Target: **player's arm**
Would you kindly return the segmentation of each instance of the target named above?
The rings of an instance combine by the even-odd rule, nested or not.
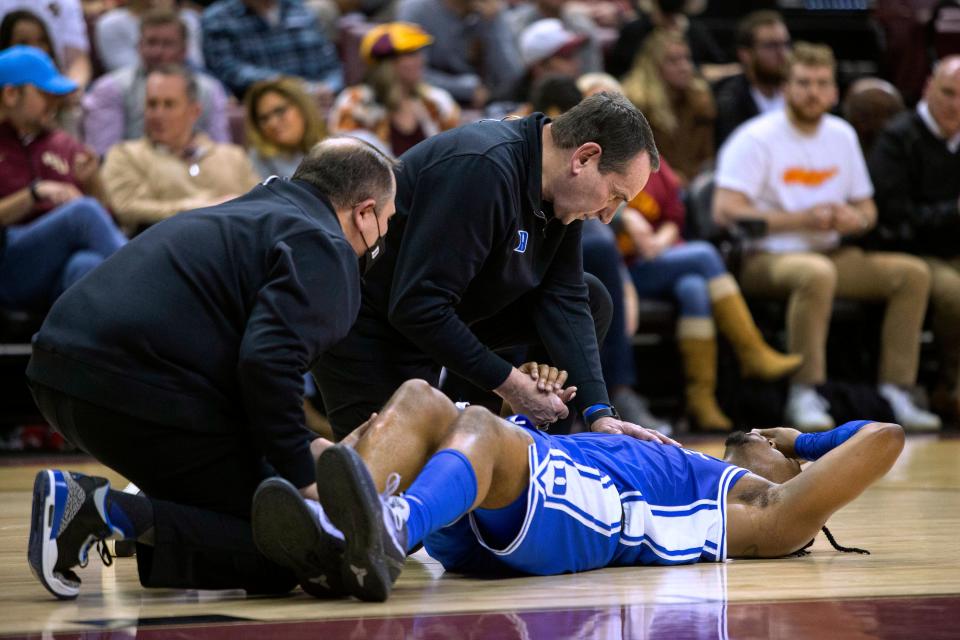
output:
[[[896,424],[861,421],[847,424],[822,434],[803,434],[791,429],[777,429],[773,443],[786,456],[818,460],[798,475],[783,484],[773,486],[768,490],[769,507],[761,512],[760,540],[756,540],[758,557],[774,557],[792,553],[812,539],[831,515],[861,494],[865,489],[884,475],[893,465],[903,448],[904,436],[902,427]],[[759,432],[769,438],[769,433]]]

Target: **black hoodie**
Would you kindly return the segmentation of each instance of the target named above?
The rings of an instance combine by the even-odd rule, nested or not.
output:
[[[353,331],[406,352],[411,347],[488,391],[505,382],[512,365],[483,345],[469,328],[471,324],[494,315],[525,294],[534,294],[534,324],[555,365],[566,369],[578,388],[577,407],[608,401],[600,365],[596,336],[583,277],[580,220],[565,226],[553,217],[552,204],[541,201],[542,163],[541,131],[549,120],[540,113],[523,119],[478,122],[429,138],[406,153],[397,178],[397,213],[386,236],[387,252],[364,279],[361,312]],[[350,358],[350,340],[330,351],[333,356]]]
[[[359,310],[360,283],[357,259],[327,199],[306,182],[273,179],[240,198],[215,207],[180,214],[150,227],[58,298],[35,338],[27,376],[32,380],[100,406],[143,419],[190,431],[246,433],[278,472],[300,488],[313,482],[314,470],[302,410],[303,374],[322,352],[346,335]]]

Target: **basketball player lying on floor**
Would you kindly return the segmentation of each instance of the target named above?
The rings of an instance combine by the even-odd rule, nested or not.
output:
[[[421,543],[448,571],[489,573],[508,569],[528,574],[550,575],[612,566],[681,564],[737,558],[772,558],[794,554],[808,545],[831,515],[888,472],[902,450],[904,435],[900,425],[862,421],[850,422],[829,432],[803,434],[791,428],[779,428],[732,434],[722,460],[676,446],[619,435],[591,433],[552,436],[537,429],[522,415],[503,420],[481,406],[459,410],[448,398],[422,381],[405,382],[384,407],[348,439],[321,452],[316,469],[321,508],[304,501],[293,486],[276,477],[259,487],[253,503],[254,540],[263,554],[296,572],[305,590],[317,596],[353,595],[363,600],[385,601],[409,553]],[[800,460],[819,460],[801,473]]]

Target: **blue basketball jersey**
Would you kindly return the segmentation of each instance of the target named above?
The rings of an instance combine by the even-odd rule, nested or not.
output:
[[[611,566],[691,563],[701,561],[723,561],[726,557],[726,496],[729,489],[747,470],[688,449],[638,440],[632,437],[589,433],[553,437],[536,429],[521,415],[509,419],[526,429],[535,440],[529,449],[530,481],[528,486],[526,515],[516,538],[504,548],[496,549],[485,543],[472,513],[424,540],[427,552],[451,570],[483,571],[494,558],[507,567],[526,573],[549,575]]]

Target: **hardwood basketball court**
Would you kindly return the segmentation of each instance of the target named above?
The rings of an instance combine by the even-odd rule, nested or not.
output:
[[[145,590],[138,585],[135,559],[119,558],[107,569],[92,550],[90,565],[79,573],[84,582],[78,600],[58,603],[31,575],[26,560],[31,490],[37,469],[53,466],[106,475],[120,488],[124,480],[83,457],[48,460],[0,457],[0,637],[87,638],[366,638],[384,639],[535,638],[625,639],[630,638],[960,638],[960,438],[912,435],[892,472],[827,523],[841,545],[869,548],[871,556],[838,553],[821,534],[807,557],[671,567],[616,568],[566,576],[481,580],[449,575],[421,550],[411,558],[388,603],[371,604],[348,600],[317,601],[298,590],[285,598],[247,598],[242,591],[203,591]],[[686,442],[689,447],[716,455],[722,450],[720,440]]]

